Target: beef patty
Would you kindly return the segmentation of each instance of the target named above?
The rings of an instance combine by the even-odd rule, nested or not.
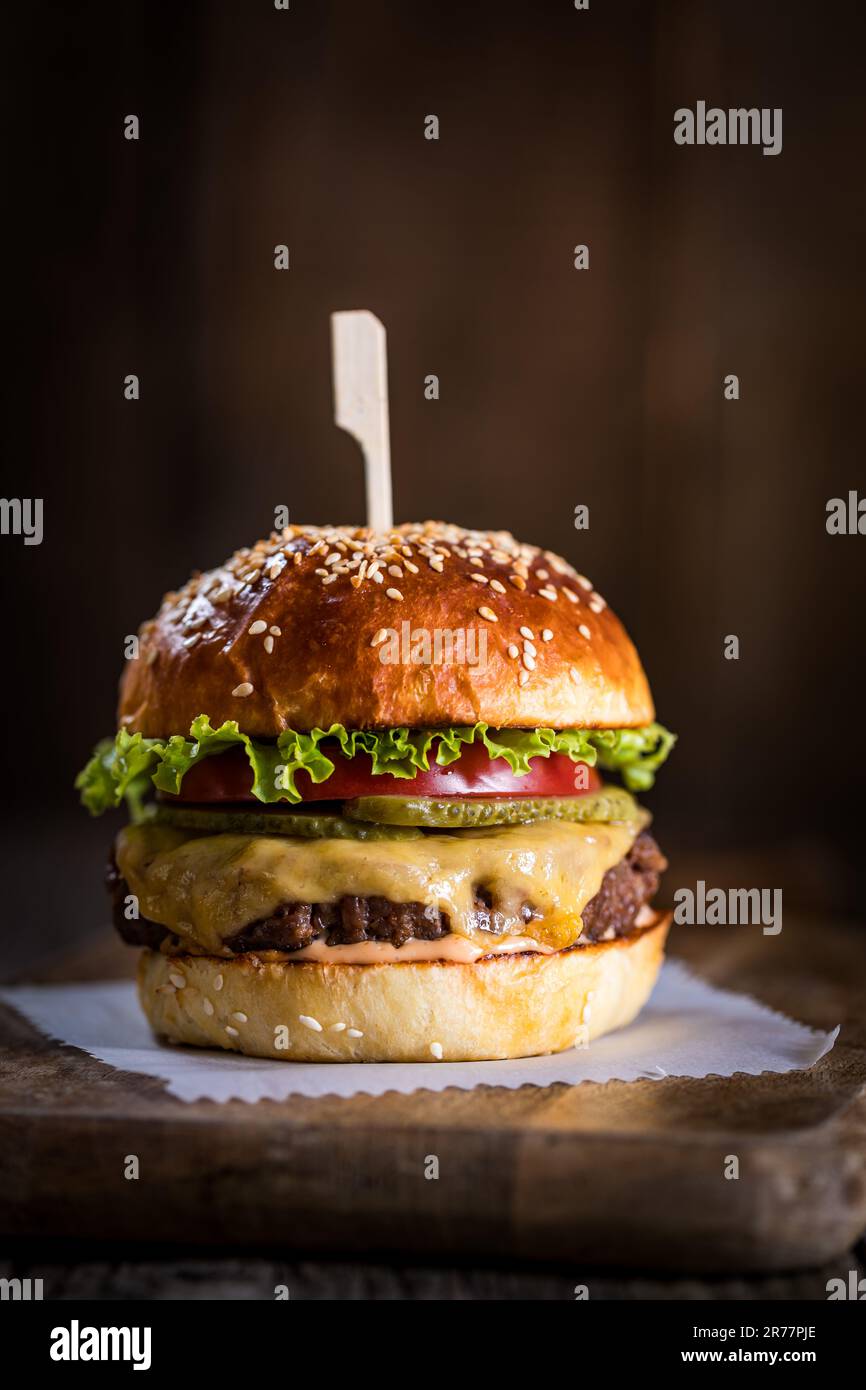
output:
[[[285,903],[268,917],[249,924],[224,943],[235,953],[272,950],[290,952],[301,949],[322,937],[328,945],[354,944],[366,941],[389,942],[398,948],[411,938],[434,941],[450,933],[449,917],[434,907],[416,903],[394,903],[385,898],[346,896],[334,904]],[[594,942],[628,934],[641,907],[654,897],[667,862],[650,834],[642,831],[626,857],[605,874],[599,891],[584,909],[582,941]],[[107,884],[112,903],[114,925],[127,943],[157,949],[172,934],[167,928],[145,918],[127,919],[125,903],[130,891],[112,855],[107,870]],[[505,919],[488,891],[476,889],[474,926],[497,934],[505,930]],[[525,924],[541,914],[528,902],[520,910]]]

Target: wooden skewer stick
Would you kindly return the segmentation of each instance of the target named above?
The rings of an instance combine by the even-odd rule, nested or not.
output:
[[[358,441],[364,454],[368,527],[377,532],[389,532],[393,526],[387,373],[386,331],[379,319],[368,310],[336,312],[331,315],[335,422]]]

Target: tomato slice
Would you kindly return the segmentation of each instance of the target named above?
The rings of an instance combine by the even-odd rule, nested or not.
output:
[[[348,760],[341,755],[338,744],[321,746],[336,765],[332,776],[316,785],[302,769],[296,776],[296,784],[304,802],[346,800],[369,795],[388,795],[434,797],[460,796],[465,797],[573,796],[598,790],[602,782],[596,770],[560,754],[532,760],[530,773],[517,777],[503,758],[491,759],[482,744],[465,745],[459,759],[444,768],[432,763],[429,772],[418,771],[414,779],[401,779],[388,774],[372,774],[370,758],[365,753]],[[255,800],[251,791],[252,774],[243,749],[235,749],[202,760],[185,775],[179,796],[162,794],[165,799],[202,803],[228,801],[239,802]]]

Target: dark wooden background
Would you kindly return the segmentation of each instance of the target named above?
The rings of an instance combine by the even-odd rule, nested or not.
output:
[[[124,4],[42,5],[17,14],[6,35],[9,341],[6,493],[45,497],[45,543],[37,549],[3,537],[5,688],[13,707],[7,726],[3,841],[9,953],[42,953],[105,926],[99,867],[112,829],[81,817],[70,781],[96,738],[111,729],[122,638],[154,609],[163,590],[268,530],[279,502],[299,521],[359,521],[363,503],[360,458],[331,421],[328,313],[368,305],[389,327],[395,502],[400,519],[436,516],[514,532],[564,553],[590,574],[627,622],[645,658],[661,716],[681,742],[651,801],[675,877],[784,888],[788,905],[860,913],[866,887],[860,843],[863,538],[826,535],[825,501],[866,483],[862,457],[864,235],[862,65],[866,22],[857,2],[598,0],[583,14],[567,3],[293,0],[290,11],[216,1]],[[677,148],[672,139],[674,108],[697,102],[784,108],[784,152],[770,159],[754,148]],[[141,402],[123,401],[125,373],[141,375]],[[571,268],[575,243],[590,244],[590,272]],[[273,245],[290,245],[291,271],[273,271]],[[724,402],[722,378],[738,372],[742,399]],[[741,636],[740,662],[721,657],[726,633]],[[140,115],[139,143],[122,139],[123,116]],[[590,506],[590,532],[572,529],[575,504]],[[426,114],[441,117],[439,143],[422,139]],[[424,401],[426,374],[441,377],[441,400]]]

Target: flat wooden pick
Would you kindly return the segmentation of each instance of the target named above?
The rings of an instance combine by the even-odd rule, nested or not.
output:
[[[387,532],[393,528],[392,488],[391,483],[386,331],[379,319],[368,310],[336,312],[331,315],[335,422],[359,442],[364,455],[368,527],[377,532]]]

